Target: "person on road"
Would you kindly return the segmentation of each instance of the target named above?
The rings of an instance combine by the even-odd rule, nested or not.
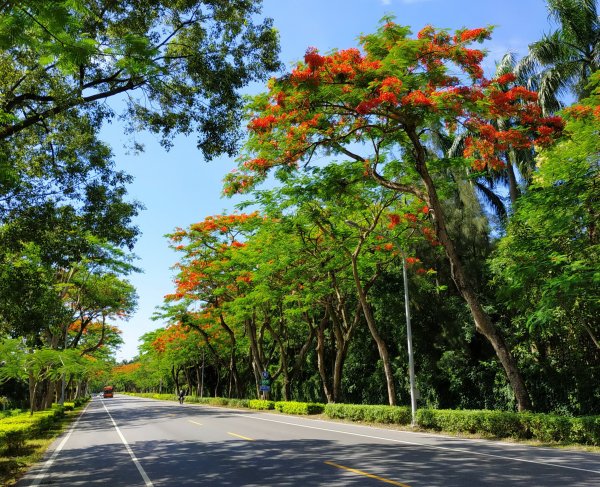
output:
[[[182,404],[184,403],[184,399],[186,394],[184,389],[182,388],[179,392],[179,403]]]

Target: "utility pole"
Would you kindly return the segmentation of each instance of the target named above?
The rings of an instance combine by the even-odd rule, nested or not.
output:
[[[409,377],[411,401],[411,426],[416,426],[417,395],[415,381],[414,362],[414,358],[412,342],[412,335],[410,311],[408,281],[406,259],[404,252],[401,248],[403,275],[403,281],[405,304],[406,327],[407,331],[407,346],[409,362]]]

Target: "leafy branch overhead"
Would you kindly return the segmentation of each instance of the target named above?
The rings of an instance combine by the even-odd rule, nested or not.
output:
[[[222,152],[232,154],[236,147],[241,100],[238,90],[251,81],[262,79],[267,73],[277,69],[278,37],[269,19],[256,24],[252,19],[261,11],[258,4],[241,0],[225,2],[213,0],[175,3],[170,1],[116,2],[92,1],[86,2],[30,0],[23,2],[6,2],[0,20],[0,38],[2,78],[0,82],[0,140],[6,140],[33,125],[43,124],[54,117],[76,107],[82,107],[98,123],[117,114],[103,102],[120,94],[124,117],[132,130],[143,127],[160,134],[166,147],[177,133],[196,134],[198,144],[207,158]]]

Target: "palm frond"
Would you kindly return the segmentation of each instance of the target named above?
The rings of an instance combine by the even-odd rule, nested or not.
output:
[[[483,197],[485,201],[495,215],[498,216],[501,221],[505,221],[507,214],[507,209],[505,204],[501,197],[497,195],[494,191],[481,182],[476,180],[475,185],[477,189]]]

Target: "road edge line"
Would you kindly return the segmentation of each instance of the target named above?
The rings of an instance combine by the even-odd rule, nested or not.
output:
[[[130,446],[109,411],[106,405],[103,400],[102,404],[108,415],[122,442],[125,446],[132,460],[145,483],[146,487],[153,487],[153,484],[138,460]]]
[[[53,452],[51,456],[44,464],[42,468],[39,473],[35,477],[33,482],[29,487],[35,487],[39,486],[41,481],[44,477],[58,455],[66,443],[77,426],[80,420],[86,412],[91,403],[91,400],[83,410],[69,430],[66,436],[62,439],[60,443]]]

